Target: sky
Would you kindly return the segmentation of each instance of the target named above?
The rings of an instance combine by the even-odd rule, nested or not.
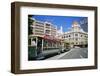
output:
[[[57,26],[57,29],[60,29],[61,25],[63,29],[63,32],[65,32],[69,31],[72,25],[73,21],[77,21],[79,24],[80,20],[84,20],[83,19],[88,17],[81,17],[67,16],[60,16],[46,15],[33,15],[32,17],[36,19],[37,20],[45,22],[46,21],[51,23],[55,26]]]

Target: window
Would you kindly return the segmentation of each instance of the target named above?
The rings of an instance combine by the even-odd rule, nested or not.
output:
[[[50,24],[46,24],[46,26],[50,26]]]
[[[73,44],[74,44],[74,42],[70,43]]]
[[[83,44],[83,42],[80,43]]]
[[[75,36],[78,36],[78,34],[75,34]]]
[[[68,38],[68,36],[65,37]]]
[[[45,30],[45,34],[50,34],[50,30]]]
[[[78,40],[76,37],[76,42]]]
[[[84,37],[87,38],[87,36]]]

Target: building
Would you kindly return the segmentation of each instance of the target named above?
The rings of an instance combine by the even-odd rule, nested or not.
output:
[[[45,35],[49,35],[56,36],[57,29],[58,28],[54,27],[54,25],[49,22],[44,22],[36,20],[33,18],[31,18],[33,22],[32,23],[30,26],[32,29],[32,34],[34,35],[38,35],[42,36]]]
[[[31,17],[29,19],[31,20],[28,20],[32,22],[28,24],[30,25],[27,26],[29,26],[29,30],[30,32],[28,36],[28,46],[31,47],[37,47],[35,48],[41,50],[41,52],[48,49],[58,49],[59,47],[60,45],[61,47],[61,41],[57,36],[57,27],[55,27],[52,23],[48,22],[45,22],[39,21]]]
[[[72,26],[70,30],[70,31],[63,33],[62,37],[66,43],[67,43],[71,46],[69,47],[79,46],[80,47],[87,46],[88,42],[88,36],[87,32],[83,31],[83,29],[82,29],[77,21],[74,21],[72,24]]]

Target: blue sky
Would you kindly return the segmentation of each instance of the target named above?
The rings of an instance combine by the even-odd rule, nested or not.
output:
[[[85,18],[88,18],[86,17],[80,17],[66,16],[59,16],[45,15],[33,15],[32,17],[36,19],[37,20],[45,22],[46,21],[50,22],[55,25],[56,25],[58,29],[62,26],[63,28],[63,32],[69,31],[69,28],[71,28],[72,24],[73,21],[77,21],[79,24],[79,21]]]

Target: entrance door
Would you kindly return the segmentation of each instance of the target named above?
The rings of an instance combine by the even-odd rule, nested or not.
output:
[[[37,44],[37,54],[43,53],[42,52],[42,38],[40,37],[38,37]]]

